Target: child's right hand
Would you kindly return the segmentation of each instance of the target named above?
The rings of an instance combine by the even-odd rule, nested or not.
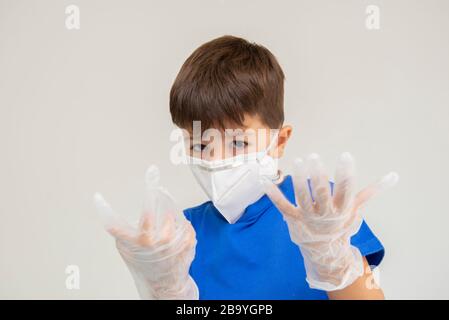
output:
[[[116,239],[116,245],[118,250],[131,272],[133,276],[141,298],[146,299],[198,299],[198,290],[196,284],[189,275],[189,269],[195,254],[196,239],[194,229],[188,220],[184,217],[183,213],[176,210],[173,199],[165,189],[159,186],[159,170],[154,166],[150,166],[146,174],[146,193],[143,212],[138,226],[134,227],[129,224],[112,210],[108,204],[98,192],[94,198],[98,211],[103,218],[106,230]]]

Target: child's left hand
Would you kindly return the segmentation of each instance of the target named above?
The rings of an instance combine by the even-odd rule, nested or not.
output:
[[[350,285],[363,274],[363,258],[358,249],[350,245],[350,238],[358,231],[363,220],[357,210],[373,196],[380,191],[397,184],[398,174],[391,172],[375,183],[354,195],[355,179],[355,169],[353,157],[348,153],[343,153],[339,160],[335,175],[335,182],[333,192],[331,192],[330,183],[318,154],[311,154],[304,163],[300,158],[295,161],[293,180],[297,207],[290,203],[273,183],[265,180],[266,193],[281,212],[288,226],[291,240],[298,245],[304,258],[308,282],[311,287],[327,291],[340,290]]]

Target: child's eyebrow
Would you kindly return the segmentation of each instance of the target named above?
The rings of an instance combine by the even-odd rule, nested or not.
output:
[[[249,128],[245,126],[243,128],[233,129],[226,129],[224,132],[225,136],[229,136],[233,137],[238,136],[253,136],[257,135],[258,130],[246,130]],[[194,136],[190,134],[188,136],[184,136],[184,140],[191,140],[189,141],[196,140],[203,140],[203,137],[199,135],[198,136]]]
[[[245,130],[241,130],[239,129],[237,130],[231,130],[226,132],[226,135],[231,136],[252,136],[256,135],[256,132],[253,130],[248,130],[250,131]]]
[[[196,140],[202,140],[202,137],[198,136],[199,137],[188,136],[190,137],[185,137],[184,140],[191,140],[189,141]]]

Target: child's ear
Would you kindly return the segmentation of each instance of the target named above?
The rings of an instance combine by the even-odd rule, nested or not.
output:
[[[277,144],[277,148],[273,150],[273,157],[276,158],[280,158],[283,156],[285,147],[291,135],[293,128],[289,125],[285,125],[279,130]]]

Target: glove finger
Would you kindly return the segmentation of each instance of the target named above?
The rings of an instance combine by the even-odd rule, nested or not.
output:
[[[136,235],[134,230],[126,229],[118,227],[111,227],[108,231],[116,240],[123,242],[121,243],[125,243],[125,241],[128,245],[133,245],[136,241]]]
[[[399,175],[395,172],[391,172],[386,175],[370,186],[367,187],[358,193],[355,198],[354,203],[353,210],[356,211],[366,203],[367,201],[380,192],[392,187],[397,183],[399,179]]]
[[[154,220],[154,215],[144,212],[141,216],[139,223],[139,229],[138,244],[142,246],[148,247],[152,247],[156,241],[156,230],[154,226],[155,221]]]
[[[145,185],[143,205],[143,210],[140,218],[138,227],[139,231],[139,243],[147,245],[151,245],[153,241],[150,236],[153,234],[156,228],[157,219],[156,215],[157,201],[157,189],[159,184],[160,176],[159,169],[154,165],[150,165],[147,169],[145,175]]]
[[[159,217],[160,226],[158,227],[155,226],[155,215],[143,213],[141,217],[139,232],[139,244],[143,246],[152,247],[156,247],[159,245],[168,243],[173,237],[175,228],[174,227],[175,223],[174,216],[171,214],[162,215]]]
[[[299,157],[295,161],[293,169],[293,182],[296,200],[298,206],[302,208],[306,212],[313,212],[313,205],[311,196],[309,190],[307,171],[306,164]]]
[[[159,170],[156,166],[152,165],[146,170],[145,181],[145,195],[143,207],[143,214],[151,217],[152,228],[155,230],[160,230],[165,220],[165,216],[168,215],[176,216],[176,220],[180,220],[180,212],[176,208],[175,202],[173,198],[165,188],[161,187],[159,183],[160,179],[160,174]],[[150,231],[148,228],[144,231]]]
[[[329,212],[331,195],[330,196],[330,191],[329,180],[325,171],[324,166],[318,154],[312,154],[308,157],[307,162],[308,162],[307,166],[310,177],[311,183],[312,195],[314,198],[314,211],[320,215],[322,215]]]
[[[174,238],[175,234],[175,223],[174,216],[172,215],[167,215],[163,225],[160,231],[157,236],[158,236],[158,242],[164,245],[168,243]]]
[[[112,236],[116,237],[121,237],[132,238],[134,229],[121,217],[116,213],[114,212],[112,208],[109,204],[100,193],[95,193],[94,198],[94,202],[100,217],[105,228]]]
[[[293,205],[290,202],[273,182],[268,179],[264,177],[261,177],[261,181],[264,188],[266,194],[279,210],[282,213],[296,218],[299,214],[298,208]]]
[[[344,211],[348,207],[353,196],[354,189],[355,185],[355,163],[353,158],[350,153],[346,152],[340,156],[338,160],[337,165],[335,176],[335,180],[333,200],[334,207],[340,212]]]
[[[157,195],[156,191],[159,185],[160,177],[160,173],[158,168],[154,165],[150,165],[147,170],[145,174],[145,190],[143,208],[143,214],[148,215],[155,217],[157,204]]]

